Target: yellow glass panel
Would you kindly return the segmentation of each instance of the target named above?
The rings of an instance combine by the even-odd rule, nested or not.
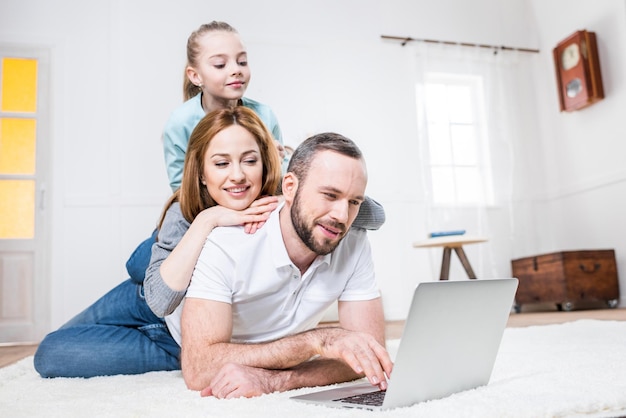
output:
[[[0,109],[6,112],[36,112],[37,76],[37,60],[33,59],[15,58],[3,58],[1,71],[2,79],[2,83],[0,89],[1,94]]]
[[[0,180],[0,239],[26,239],[34,237],[35,194],[35,184],[34,180]]]
[[[0,118],[0,174],[35,174],[36,120],[32,119],[4,118]]]

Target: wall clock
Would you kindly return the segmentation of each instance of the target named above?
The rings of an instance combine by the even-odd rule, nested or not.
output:
[[[597,49],[595,33],[581,30],[574,33],[559,43],[553,50],[559,96],[560,110],[569,112],[586,107],[604,98],[604,94]]]

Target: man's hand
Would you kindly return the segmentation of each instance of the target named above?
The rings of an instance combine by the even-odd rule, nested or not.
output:
[[[201,391],[201,397],[212,396],[217,398],[224,399],[243,397],[252,397],[274,392],[273,380],[278,376],[279,372],[231,363],[227,363],[221,368],[212,380],[209,386]]]
[[[387,378],[391,373],[393,364],[384,346],[384,324],[380,299],[366,301],[338,303],[341,328],[318,328],[264,343],[240,344],[230,342],[232,335],[232,306],[227,303],[195,298],[186,298],[181,320],[182,332],[181,368],[187,387],[193,390],[205,390],[204,394],[218,396],[255,396],[259,394],[348,381],[367,376],[370,382],[384,390],[387,386]],[[224,372],[227,366],[236,371],[232,376]]]
[[[382,390],[387,389],[387,379],[391,374],[393,367],[393,363],[386,349],[370,334],[363,332],[348,331],[340,328],[320,328],[315,331],[321,340],[319,351],[320,356],[328,358],[344,360],[357,374],[366,376],[372,385],[376,385]]]

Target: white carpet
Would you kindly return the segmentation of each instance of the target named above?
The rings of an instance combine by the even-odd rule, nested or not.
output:
[[[199,393],[187,390],[179,372],[156,372],[135,376],[118,376],[87,379],[41,379],[34,370],[31,357],[0,370],[0,417],[219,417],[371,417],[375,415],[399,417],[533,417],[614,417],[626,415],[626,321],[582,320],[565,324],[506,329],[490,385],[456,394],[444,399],[379,413],[365,411],[332,409],[288,400],[291,395],[313,390],[305,389],[268,395],[252,399],[221,400],[200,397]],[[389,342],[390,352],[394,353],[398,340]]]

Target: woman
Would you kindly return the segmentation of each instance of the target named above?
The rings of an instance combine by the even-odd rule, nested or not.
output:
[[[168,201],[160,221],[157,243],[154,247],[148,274],[164,285],[176,289],[178,283],[186,290],[191,273],[206,237],[215,226],[246,225],[246,232],[254,232],[277,206],[277,197],[258,197],[273,195],[278,188],[281,177],[281,163],[271,134],[253,111],[243,107],[213,111],[202,119],[191,135],[184,166],[181,186]],[[60,328],[44,337],[35,355],[34,364],[41,377],[86,377],[120,374],[137,374],[151,371],[180,369],[180,348],[171,336],[163,319],[154,314],[146,302],[143,286],[129,278]]]

